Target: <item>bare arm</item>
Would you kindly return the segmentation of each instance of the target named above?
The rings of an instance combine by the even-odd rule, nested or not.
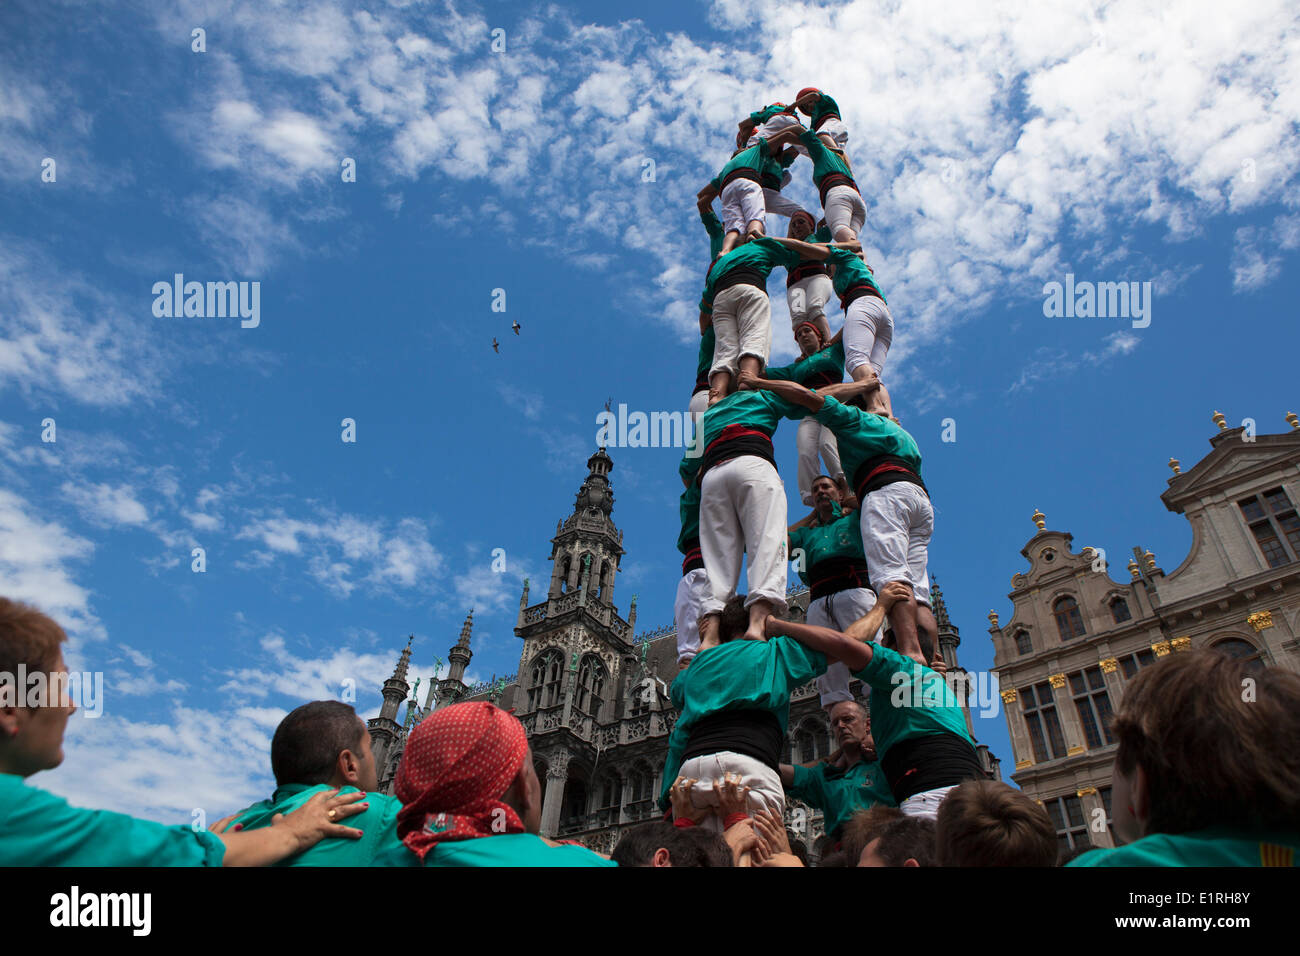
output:
[[[737,385],[772,391],[779,397],[789,402],[806,408],[813,412],[819,411],[823,404],[822,397],[816,393],[795,382],[762,379],[748,372],[741,372]]]
[[[788,789],[794,785],[794,766],[787,764],[779,764],[779,771],[782,787]]]
[[[871,662],[873,654],[871,644],[853,640],[840,632],[825,628],[785,621],[770,615],[766,618],[765,631],[768,637],[782,635],[791,637],[810,649],[841,661],[853,672],[859,671]]]
[[[865,394],[878,388],[880,383],[877,377],[861,382],[844,382],[818,388],[818,394],[824,398],[829,397],[834,398],[841,402],[861,394]]]

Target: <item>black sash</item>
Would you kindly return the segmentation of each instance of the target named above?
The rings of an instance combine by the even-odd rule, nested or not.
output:
[[[779,762],[784,740],[779,721],[771,711],[754,709],[724,711],[703,717],[693,725],[681,761],[727,751],[744,754],[760,761],[769,767],[779,772]]]

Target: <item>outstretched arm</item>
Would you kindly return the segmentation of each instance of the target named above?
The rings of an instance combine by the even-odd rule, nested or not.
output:
[[[868,644],[880,628],[892,607],[900,601],[906,601],[911,592],[909,586],[901,582],[892,582],[883,588],[876,603],[866,615],[853,623],[844,632],[845,636]]]
[[[859,671],[871,661],[873,652],[871,646],[852,639],[841,633],[827,628],[795,623],[768,615],[765,625],[765,634],[769,637],[782,635],[792,637],[806,647],[843,662],[851,672]]]
[[[769,390],[788,402],[804,407],[815,413],[822,408],[823,401],[820,395],[795,382],[787,381],[776,381],[760,378],[751,372],[743,371],[739,374],[738,385],[744,387]]]
[[[880,386],[879,378],[874,376],[870,379],[859,382],[847,382],[824,386],[818,389],[818,394],[824,398],[831,397],[843,402],[858,395],[867,393],[874,390]]]

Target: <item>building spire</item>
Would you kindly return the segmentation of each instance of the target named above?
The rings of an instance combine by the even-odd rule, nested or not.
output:
[[[462,647],[468,649],[470,645],[470,639],[472,628],[473,609],[471,609],[462,627],[457,645],[457,647]]]

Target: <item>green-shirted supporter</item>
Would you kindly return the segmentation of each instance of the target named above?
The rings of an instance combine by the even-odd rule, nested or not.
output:
[[[848,166],[848,160],[845,150],[849,132],[842,119],[840,108],[834,99],[817,88],[809,87],[801,90],[795,98],[795,107],[809,118],[809,125],[812,132],[816,133],[825,146],[840,153]]]
[[[553,842],[540,837],[542,793],[525,732],[517,718],[487,702],[466,702],[439,709],[415,726],[408,737],[396,782],[396,794],[404,806],[398,817],[398,834],[409,849],[428,867],[581,867],[618,865],[584,847]]]
[[[802,132],[803,127],[796,115],[796,108],[792,105],[776,103],[755,111],[740,123],[736,144],[737,149],[754,147],[760,139],[771,139],[783,132],[792,130],[796,133]],[[786,169],[800,153],[807,155],[806,148],[796,143],[782,154],[779,160],[780,171],[770,170],[760,176],[766,212],[782,216],[809,215],[797,202],[783,195],[781,191],[792,180]]]
[[[866,219],[866,207],[850,168],[842,155],[827,147],[814,131],[800,132],[798,139],[806,148],[813,165],[813,179],[821,198],[824,215],[832,237],[841,241],[859,238]]]
[[[1118,743],[1114,761],[1111,800],[1114,834],[1121,847],[1094,849],[1066,863],[1070,867],[1151,866],[1178,867],[1261,866],[1295,867],[1300,849],[1300,676],[1280,666],[1257,667],[1211,647],[1173,653],[1140,671],[1128,683],[1111,728]]]
[[[62,764],[62,745],[67,721],[76,708],[68,694],[67,671],[60,646],[67,636],[56,622],[35,608],[0,597],[0,803],[0,866],[130,867],[135,866],[265,866],[310,849],[326,838],[358,839],[364,834],[340,822],[369,809],[361,794],[324,791],[268,827],[251,832],[230,828],[230,816],[212,825],[212,830],[195,830],[189,825],[169,826],[115,812],[77,808],[49,792],[27,784],[27,777]],[[29,681],[37,674],[43,675],[45,688],[58,687],[49,699],[32,700]],[[21,688],[14,676],[21,672],[29,678]]]
[[[765,624],[768,635],[787,635],[814,649],[840,645],[848,637],[853,649],[837,655],[872,690],[872,725],[879,761],[900,810],[909,815],[934,817],[945,795],[965,780],[984,777],[960,702],[939,673],[891,649],[870,642],[870,617],[850,627],[848,633],[780,620],[772,616]],[[881,592],[901,596],[906,587],[895,581]]]
[[[725,235],[721,253],[725,254],[741,242],[742,235],[747,239],[764,236],[766,209],[763,182],[775,182],[778,189],[785,169],[797,156],[797,150],[785,148],[803,133],[803,127],[797,124],[768,138],[759,137],[753,145],[737,149],[715,177],[697,193],[697,203],[711,202],[714,197],[721,197],[723,223]]]
[[[801,350],[801,358],[789,365],[767,369],[764,374],[767,379],[795,381],[809,389],[817,389],[842,382],[844,375],[844,352],[839,333],[828,343],[823,342],[820,331],[813,323],[805,321],[795,328],[795,339]],[[827,473],[840,491],[841,496],[847,498],[849,493],[833,432],[811,415],[800,422],[796,437],[797,459],[797,485],[802,503],[811,506],[813,502],[812,482],[821,472],[821,463],[825,464]]]
[[[894,807],[895,802],[883,772],[877,761],[870,720],[865,707],[855,700],[843,700],[832,705],[830,716],[834,735],[840,751],[840,762],[820,761],[812,767],[781,764],[780,769],[782,783],[787,795],[798,799],[822,811],[825,831],[838,844],[842,838],[842,828],[855,813],[879,805]]]
[[[397,798],[378,793],[378,776],[368,728],[350,705],[329,700],[307,703],[290,712],[278,726],[271,743],[271,766],[277,787],[272,797],[236,814],[234,822],[247,832],[271,825],[275,815],[291,812],[320,791],[338,789],[341,793],[360,792],[367,795],[368,809],[351,822],[365,834],[359,841],[326,841],[279,864],[285,866],[419,866],[419,859],[399,840],[395,823],[402,804]]]
[[[769,393],[753,390],[733,393],[710,407],[700,422],[702,455],[683,460],[681,474],[685,482],[698,481],[700,492],[699,531],[701,553],[709,585],[700,609],[701,649],[717,642],[717,615],[736,592],[743,557],[747,554],[749,637],[761,638],[762,622],[768,613],[784,611],[786,604],[786,504],[784,491],[775,464],[772,437],[781,418],[799,419],[805,412]]]
[[[674,603],[674,620],[677,636],[678,666],[687,666],[697,651],[700,643],[699,626],[700,612],[709,591],[709,579],[705,570],[700,543],[699,519],[700,507],[700,486],[694,479],[694,467],[689,457],[684,457],[679,467],[679,473],[686,485],[679,502],[680,531],[676,547],[683,556],[682,571]]]

